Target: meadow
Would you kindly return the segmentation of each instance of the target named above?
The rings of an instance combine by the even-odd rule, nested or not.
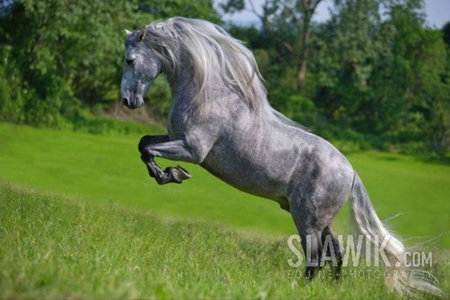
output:
[[[69,131],[60,131],[5,124],[0,125],[0,298],[10,299],[25,298],[99,298],[170,299],[175,298],[282,299],[299,298],[330,299],[387,299],[397,297],[386,291],[382,278],[350,277],[337,284],[325,278],[306,284],[299,276],[299,270],[290,268],[286,260],[293,256],[286,244],[287,237],[296,232],[289,215],[280,209],[276,203],[242,193],[219,181],[197,166],[182,164],[194,177],[180,185],[159,186],[149,178],[137,152],[138,135],[93,135]],[[450,275],[449,253],[450,205],[450,166],[423,162],[411,157],[373,152],[348,154],[349,159],[364,181],[379,215],[383,219],[402,213],[388,223],[410,245],[433,240],[421,246],[433,251],[437,274],[444,288],[449,291]],[[348,209],[346,206],[333,225],[338,233],[348,233]],[[162,166],[174,163],[160,160]]]

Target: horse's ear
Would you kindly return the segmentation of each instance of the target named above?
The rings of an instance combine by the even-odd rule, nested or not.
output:
[[[140,41],[144,40],[147,32],[147,27],[145,26],[144,25],[139,34],[138,40],[139,38],[139,42]]]
[[[128,37],[129,36],[133,33],[132,32],[126,29],[125,30],[125,31]]]

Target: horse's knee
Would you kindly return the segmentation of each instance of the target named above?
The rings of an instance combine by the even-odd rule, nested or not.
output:
[[[140,153],[143,153],[145,149],[145,145],[146,147],[149,143],[149,140],[150,136],[143,136],[140,140],[138,145],[138,149]]]
[[[156,135],[158,136],[144,135],[140,140],[138,144],[138,149],[140,153],[146,152],[148,147],[154,145],[167,142],[171,139],[166,135]]]

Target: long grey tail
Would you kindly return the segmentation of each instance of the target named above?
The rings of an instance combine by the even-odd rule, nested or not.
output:
[[[395,290],[402,295],[416,295],[421,292],[432,294],[439,297],[444,297],[445,293],[438,287],[437,279],[429,273],[422,270],[413,270],[407,267],[406,256],[407,250],[402,241],[388,230],[378,217],[365,188],[358,174],[355,172],[354,183],[352,193],[350,198],[352,215],[359,233],[363,235],[371,242],[375,249],[380,249],[388,260],[385,262],[388,273],[386,277],[386,283],[390,290]]]

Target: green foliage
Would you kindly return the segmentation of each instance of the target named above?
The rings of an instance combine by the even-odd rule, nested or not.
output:
[[[106,108],[119,99],[119,91],[123,65],[123,42],[125,38],[124,28],[137,29],[157,19],[175,15],[210,18],[215,21],[219,21],[210,0],[186,1],[181,0],[160,2],[157,7],[151,1],[50,1],[17,0],[17,1],[0,1],[0,34],[1,40],[0,57],[5,66],[0,71],[0,87],[3,92],[0,120],[23,122],[33,125],[59,127],[80,109],[80,103],[85,107],[99,107]],[[160,101],[164,103],[163,107],[167,108],[169,101],[168,93],[164,92]]]
[[[138,134],[142,135],[149,134],[149,132],[153,131],[156,129],[151,130],[148,126],[141,123],[126,121],[122,121],[116,120],[109,118],[92,116],[88,115],[83,115],[73,119],[69,122],[68,126],[76,131],[88,133],[96,135],[134,135]]]
[[[269,97],[273,106],[297,121],[312,128],[315,132],[354,150],[370,147],[407,153],[443,157],[449,152],[449,121],[450,109],[449,76],[450,64],[440,31],[426,28],[424,20],[423,1],[419,0],[385,1],[381,0],[335,1],[331,20],[321,24],[313,24],[312,39],[309,51],[307,84],[299,94],[296,81],[298,60],[292,53],[298,53],[303,46],[297,38],[302,35],[301,19],[302,15],[301,6],[293,6],[294,1],[284,2],[268,0],[265,5],[263,20],[270,20],[270,24],[264,23],[259,35],[253,33],[252,28],[239,30],[232,28],[232,33],[248,42],[255,52],[262,73],[268,83]]]
[[[232,13],[241,11],[245,9],[245,2],[242,0],[229,0],[227,1],[219,4],[219,5],[224,12],[227,13]]]
[[[201,18],[208,19],[214,22],[220,22],[220,18],[215,10],[213,1],[209,0],[162,0],[157,2],[150,0],[145,0],[143,1],[138,1],[138,5],[139,9],[157,17],[157,18],[166,19],[176,16],[182,16],[194,18]]]
[[[289,99],[286,107],[284,110],[289,118],[296,120],[299,120],[299,123],[306,124],[314,124],[316,120],[315,119],[317,112],[314,102],[310,99],[301,95],[292,95]]]
[[[308,22],[307,2],[312,5],[322,1],[311,2],[266,0],[260,17],[261,27],[242,27],[231,24],[226,25],[231,34],[245,41],[255,54],[262,74],[266,80],[270,102],[277,109],[315,132],[354,150],[370,147],[445,159],[450,150],[450,48],[448,44],[448,24],[440,30],[428,28],[424,20],[424,0],[334,0],[331,19],[321,24]],[[222,23],[210,0],[166,0],[155,3],[151,1],[60,1],[2,0],[0,6],[0,120],[5,121],[60,128],[71,127],[97,133],[111,131],[103,120],[97,122],[84,117],[86,108],[97,113],[107,110],[118,100],[122,69],[124,28],[136,29],[155,20],[178,15],[208,19],[217,23]],[[163,78],[159,78],[146,97],[146,111],[160,123],[164,122],[170,109],[170,91]],[[232,13],[245,8],[244,1],[223,1],[222,10]],[[299,70],[304,60],[308,62],[305,84],[299,89]]]
[[[446,46],[450,46],[450,22],[447,22],[443,27],[442,29],[444,42],[448,45]]]
[[[20,74],[14,70],[9,70],[6,66],[8,61],[7,57],[11,49],[8,47],[0,47],[0,58],[2,62],[0,66],[0,121],[8,121],[18,123],[23,123],[25,120],[25,114],[23,109],[25,104],[25,94],[22,90],[17,88],[20,84],[21,78]]]

